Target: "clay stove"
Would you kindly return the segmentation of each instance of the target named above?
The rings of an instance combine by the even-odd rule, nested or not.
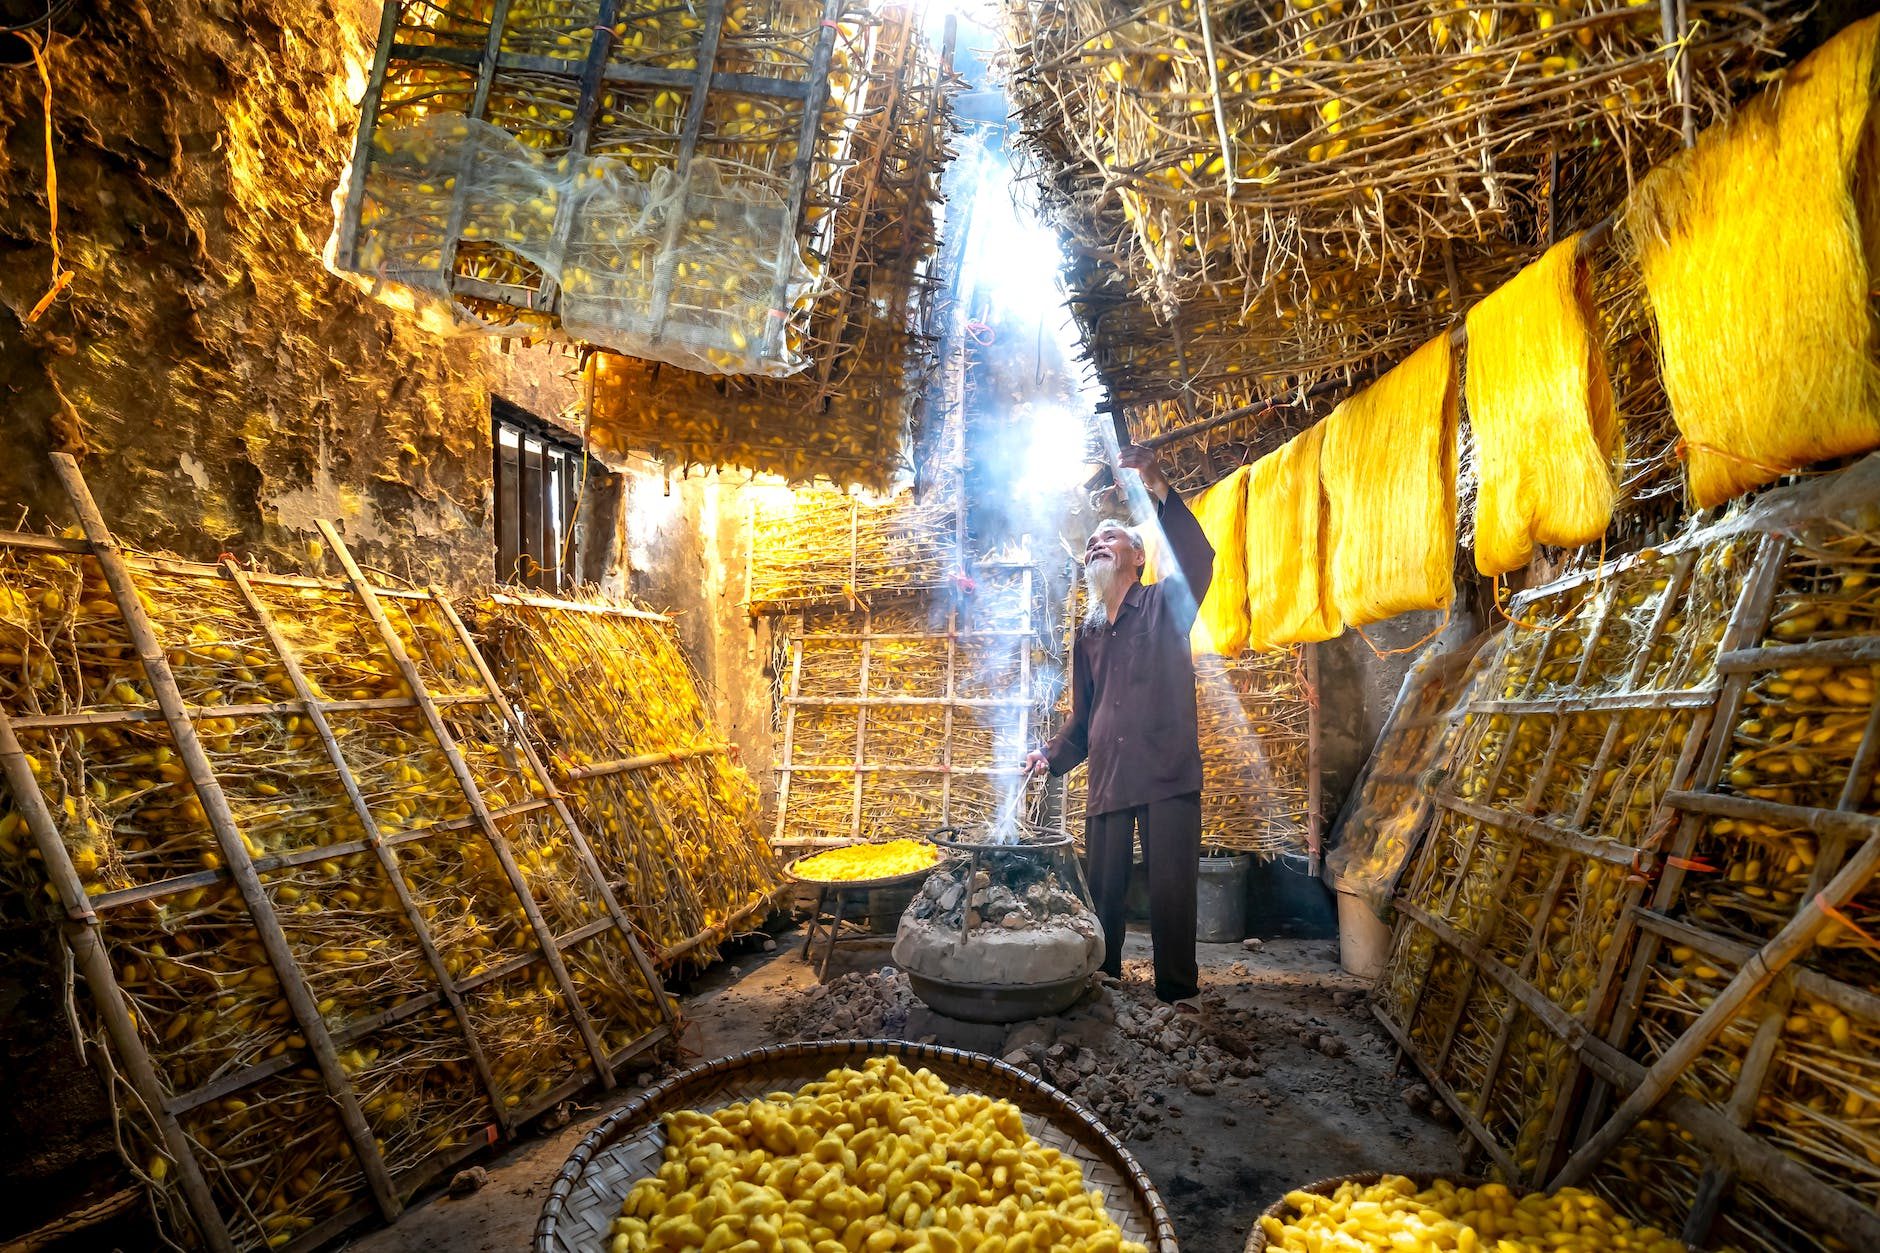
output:
[[[1019,823],[1006,841],[994,840],[989,832],[946,828],[929,837],[945,857],[903,915],[892,954],[918,996],[936,1012],[968,1021],[1007,1022],[1062,1012],[1075,1002],[1104,957],[1104,939],[1069,837]]]

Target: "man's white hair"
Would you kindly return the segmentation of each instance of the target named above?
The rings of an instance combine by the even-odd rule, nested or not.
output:
[[[1145,541],[1141,530],[1115,519],[1108,519],[1099,523],[1092,533],[1093,536],[1105,530],[1114,530],[1122,532],[1130,541],[1133,548],[1139,553],[1145,552]]]

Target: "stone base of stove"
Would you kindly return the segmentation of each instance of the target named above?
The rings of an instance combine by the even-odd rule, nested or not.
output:
[[[958,926],[905,916],[893,947],[893,959],[902,969],[937,981],[970,986],[1024,986],[1084,979],[1101,965],[1105,950],[1100,926],[1092,915],[1068,915],[1041,926],[1014,928],[979,926],[962,939]]]

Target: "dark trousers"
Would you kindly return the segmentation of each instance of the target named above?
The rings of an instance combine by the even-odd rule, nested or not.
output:
[[[1119,978],[1127,916],[1126,900],[1133,860],[1133,837],[1139,829],[1149,892],[1156,993],[1160,1000],[1171,1001],[1194,996],[1199,991],[1196,950],[1198,860],[1200,852],[1201,816],[1198,792],[1137,807],[1095,815],[1087,818],[1085,870],[1091,894],[1104,934],[1106,953],[1103,970]]]

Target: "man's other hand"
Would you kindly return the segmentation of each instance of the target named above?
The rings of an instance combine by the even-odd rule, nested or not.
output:
[[[1050,767],[1048,759],[1043,752],[1034,749],[1029,752],[1025,759],[1023,770],[1027,778],[1035,778],[1048,772]]]
[[[1139,445],[1131,444],[1119,452],[1119,465],[1124,469],[1133,470],[1139,474],[1144,486],[1158,502],[1163,500],[1170,489],[1170,483],[1164,474],[1154,451]]]

